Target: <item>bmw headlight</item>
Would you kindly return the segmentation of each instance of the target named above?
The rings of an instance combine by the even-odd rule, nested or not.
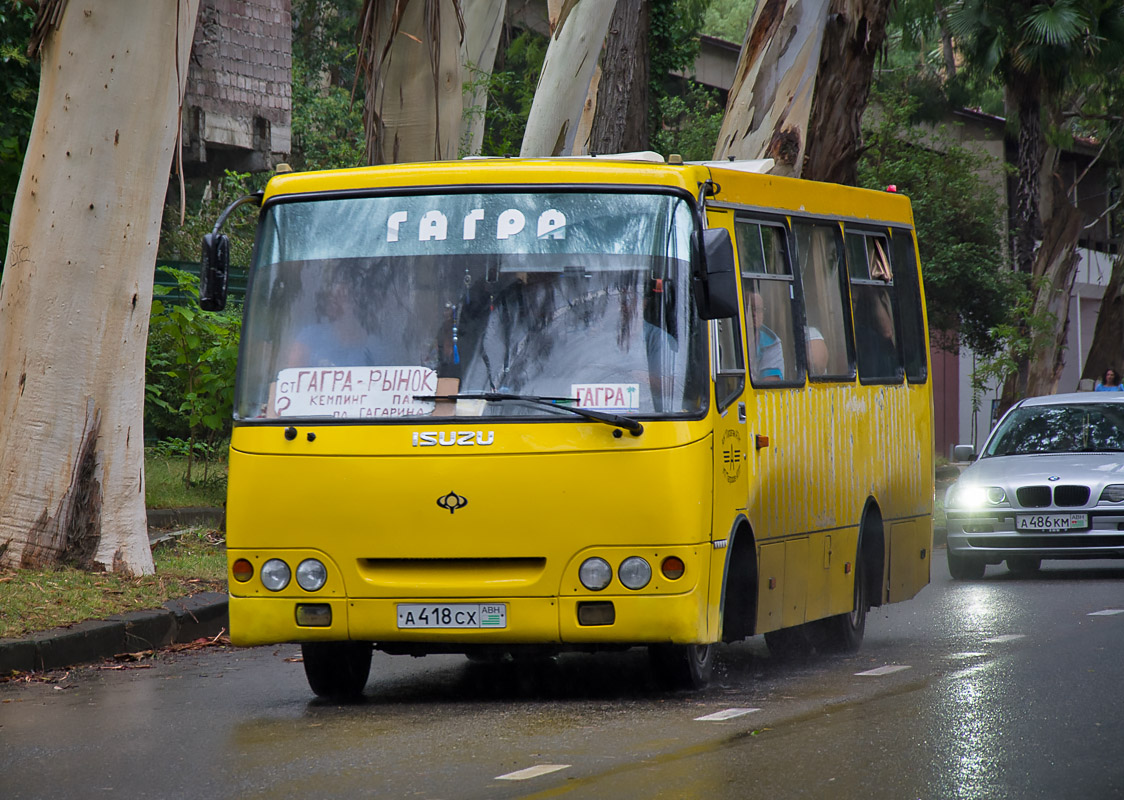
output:
[[[954,509],[975,510],[1007,504],[1006,492],[1000,487],[957,483],[950,487],[946,495],[946,507]]]
[[[1117,503],[1124,502],[1124,484],[1112,484],[1105,487],[1100,496],[1100,502]]]

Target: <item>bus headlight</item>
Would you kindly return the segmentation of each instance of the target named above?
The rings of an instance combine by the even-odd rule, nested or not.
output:
[[[283,561],[279,559],[270,559],[263,564],[260,573],[260,579],[265,588],[275,592],[280,591],[286,587],[290,581],[291,573],[289,566]]]
[[[628,588],[634,590],[640,590],[649,583],[653,572],[647,561],[642,558],[633,556],[625,559],[621,564],[618,573],[621,582]]]
[[[613,571],[608,562],[598,556],[588,559],[582,563],[579,569],[579,579],[584,587],[592,591],[601,591],[611,583]]]
[[[299,564],[296,570],[296,581],[300,587],[306,591],[313,592],[322,588],[326,582],[327,576],[327,570],[323,563],[315,559],[306,559]]]

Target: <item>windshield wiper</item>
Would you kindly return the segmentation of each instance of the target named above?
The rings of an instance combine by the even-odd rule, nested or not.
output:
[[[597,421],[627,430],[634,436],[640,436],[644,430],[643,425],[637,420],[623,415],[592,410],[570,405],[576,400],[571,397],[553,397],[507,393],[484,392],[482,393],[463,393],[440,395],[415,395],[413,399],[424,401],[452,401],[477,399],[489,402],[512,401],[519,401],[561,409],[585,418]]]

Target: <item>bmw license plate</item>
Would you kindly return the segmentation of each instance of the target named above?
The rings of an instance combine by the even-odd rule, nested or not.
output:
[[[1022,531],[1057,532],[1072,530],[1082,530],[1088,527],[1088,514],[1081,513],[1079,514],[1054,514],[1016,515],[1016,529]]]
[[[483,603],[481,604],[398,604],[397,609],[398,629],[437,628],[483,628],[487,629],[506,628],[506,603]]]

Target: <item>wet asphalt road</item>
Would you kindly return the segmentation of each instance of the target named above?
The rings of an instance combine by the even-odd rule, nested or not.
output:
[[[854,656],[785,663],[770,657],[760,637],[721,650],[714,684],[702,693],[667,693],[657,689],[643,652],[569,656],[535,666],[475,665],[460,657],[393,658],[377,653],[363,703],[346,707],[314,700],[307,688],[295,645],[239,650],[216,648],[162,657],[133,669],[74,669],[61,682],[0,685],[0,798],[178,797],[581,798],[951,798],[1097,800],[1124,796],[1124,562],[1046,562],[1039,577],[1017,578],[994,566],[982,582],[951,582],[938,549],[930,586],[912,601],[871,611],[864,648]]]

